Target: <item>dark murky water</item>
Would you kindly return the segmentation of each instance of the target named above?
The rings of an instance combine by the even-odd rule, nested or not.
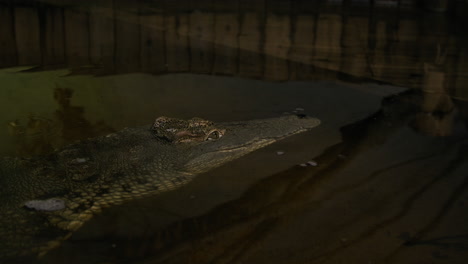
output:
[[[186,118],[197,116],[216,121],[244,120],[277,116],[287,112],[303,112],[322,120],[322,125],[309,132],[286,139],[200,176],[180,189],[109,208],[93,218],[61,245],[37,261],[43,263],[464,263],[468,257],[468,133],[468,56],[465,20],[461,14],[467,10],[464,1],[452,1],[445,13],[430,12],[408,1],[167,1],[134,1],[116,0],[82,1],[49,0],[45,1],[0,1],[0,125],[0,155],[5,156],[31,156],[48,153],[73,142],[152,122],[158,115]],[[317,166],[299,166],[308,162]]]

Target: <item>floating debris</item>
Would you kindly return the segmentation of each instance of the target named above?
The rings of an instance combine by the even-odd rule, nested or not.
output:
[[[298,107],[294,109],[297,111],[304,111],[304,108]]]
[[[302,163],[298,165],[302,167],[313,166],[318,166],[318,163],[316,161],[310,160],[310,161],[305,162],[307,163]]]
[[[73,160],[72,159],[71,163],[84,163],[88,161],[88,159],[86,158],[77,158]]]
[[[65,203],[63,200],[56,198],[50,198],[52,199],[42,200],[32,200],[28,201],[23,205],[28,208],[33,209],[39,211],[54,211],[61,210],[65,208]]]
[[[18,127],[19,125],[17,121],[12,121],[8,123],[9,126],[14,127]]]
[[[282,155],[286,153],[283,151],[277,151],[276,154],[278,155]]]

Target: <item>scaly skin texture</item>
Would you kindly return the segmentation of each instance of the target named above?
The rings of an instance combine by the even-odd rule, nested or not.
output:
[[[50,155],[27,159],[23,158],[0,158],[0,260],[8,260],[40,255],[57,246],[94,215],[106,207],[179,187],[191,180],[196,175],[207,171],[288,136],[305,131],[320,124],[318,119],[301,116],[285,116],[277,118],[216,124],[199,118],[184,120],[162,117],[158,118],[151,127],[128,128],[116,133],[68,146]],[[34,206],[50,199],[58,199],[60,206],[45,211],[43,206],[35,208]]]

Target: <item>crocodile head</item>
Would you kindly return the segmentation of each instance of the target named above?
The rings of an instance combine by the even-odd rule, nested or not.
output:
[[[302,132],[319,125],[320,121],[318,119],[309,117],[302,115],[289,115],[275,118],[247,121],[216,124],[212,122],[198,118],[187,120],[172,119],[165,117],[161,117],[156,120],[152,128],[157,136],[165,139],[175,144],[181,149],[190,149],[190,151],[181,151],[184,164],[184,171],[193,174],[201,173],[240,157],[255,150],[275,142],[283,138]]]

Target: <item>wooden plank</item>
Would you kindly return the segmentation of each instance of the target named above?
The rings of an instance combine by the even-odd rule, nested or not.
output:
[[[240,26],[238,13],[223,13],[215,15],[215,56],[214,63],[213,72],[222,74],[233,75],[237,73],[238,49],[239,49],[238,40],[239,28]]]
[[[419,55],[420,46],[418,42],[420,34],[420,26],[418,22],[410,19],[403,19],[398,21],[399,23],[394,41],[387,48],[391,49],[390,53],[394,54],[390,56],[387,56],[386,65],[386,69],[383,73],[382,79],[392,80],[393,84],[408,86],[420,86],[423,76],[415,74],[422,72],[423,62],[422,64],[423,57]]]
[[[89,32],[90,63],[95,66],[104,68],[106,72],[112,72],[114,67],[114,54],[115,50],[114,48],[115,44],[114,33],[114,19],[113,0],[105,0],[105,4],[100,8],[97,7],[90,9],[89,20]]]
[[[189,33],[190,56],[191,60],[190,67],[190,72],[203,73],[211,73],[213,66],[214,35],[214,14],[210,12],[195,11],[190,14]]]
[[[344,23],[343,28],[342,42],[343,54],[341,62],[341,71],[356,77],[367,77],[371,79],[372,75],[369,71],[368,58],[369,47],[368,46],[368,32],[369,24],[367,18],[357,17],[348,17],[346,22]]]
[[[256,12],[248,12],[243,14],[242,13],[239,40],[239,75],[241,76],[255,78],[263,78],[263,45],[262,41],[263,15]]]
[[[89,55],[89,42],[88,13],[83,10],[76,10],[69,8],[64,9],[65,31],[65,51],[67,63],[70,67],[74,68],[78,67],[82,67],[90,64]]]
[[[51,7],[45,7],[44,12],[44,29],[42,38],[44,43],[43,52],[43,67],[62,65],[66,63],[65,57],[64,36],[64,28],[63,9],[59,8]]]
[[[315,17],[311,15],[298,15],[295,20],[294,29],[293,41],[290,54],[291,68],[292,66],[290,77],[292,79],[310,79],[311,74],[314,72],[313,62],[312,60],[314,52],[315,30]]]
[[[238,0],[239,5],[240,33],[238,39],[239,47],[238,58],[238,74],[241,76],[251,78],[263,78],[264,62],[263,46],[264,42],[265,10],[267,0],[259,0],[255,1],[247,0]]]
[[[122,0],[114,1],[114,6],[115,18],[114,22],[115,28],[115,66],[116,72],[121,73],[133,72],[140,71],[140,30],[138,12],[138,7],[136,2],[131,2]]]
[[[268,13],[267,15],[265,31],[266,36],[264,45],[265,59],[265,64],[264,77],[270,80],[283,81],[289,79],[289,69],[288,64],[289,52],[291,45],[291,41],[290,37],[291,31],[291,23],[289,15],[277,15],[273,13]]]
[[[0,5],[0,67],[9,67],[14,66],[17,64],[15,32],[14,31],[13,13],[13,9],[7,6]]]
[[[340,69],[342,48],[341,50],[342,21],[341,16],[333,14],[322,14],[318,16],[317,23],[317,29],[315,44],[315,53],[313,58],[313,62],[315,66],[326,70],[330,70],[337,71]]]
[[[18,65],[29,65],[33,66],[40,65],[42,58],[40,40],[40,35],[38,11],[34,8],[20,7],[15,7],[15,27],[16,45],[18,60]]]
[[[375,35],[374,39],[375,42],[371,58],[370,67],[371,73],[374,78],[378,80],[384,80],[385,76],[384,76],[387,66],[388,68],[387,61],[388,51],[386,50],[388,44],[389,46],[388,39],[387,35],[391,33],[388,30],[388,25],[386,21],[382,20],[380,21],[376,21],[375,30]]]
[[[189,70],[188,35],[188,16],[185,14],[172,15],[170,14],[165,16],[165,33],[166,61],[168,72],[184,72]]]
[[[141,45],[140,52],[141,70],[145,72],[158,73],[164,72],[166,68],[164,29],[164,16],[161,14],[152,14],[148,15],[144,15],[140,16],[141,34],[141,39],[140,43]]]

